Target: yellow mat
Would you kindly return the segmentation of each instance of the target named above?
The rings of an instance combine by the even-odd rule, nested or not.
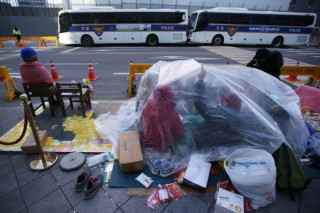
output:
[[[70,141],[63,141],[50,137],[46,141],[43,150],[47,152],[88,152],[92,153],[99,152],[107,152],[112,150],[112,144],[108,141],[104,141],[98,134],[95,129],[94,123],[94,119],[90,117],[92,117],[93,111],[87,111],[85,119],[84,117],[75,115],[71,117],[67,117],[63,124],[64,131],[69,131],[74,133],[75,135],[74,139]],[[18,136],[22,133],[24,121],[21,121],[3,136],[0,139],[2,141],[6,141],[10,142],[16,140]],[[21,151],[21,147],[30,133],[32,128],[28,127],[25,135],[22,140],[18,143],[10,146],[6,145],[0,145],[0,151]]]

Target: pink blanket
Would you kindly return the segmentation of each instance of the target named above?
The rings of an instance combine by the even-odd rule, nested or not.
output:
[[[296,93],[300,98],[300,107],[308,107],[312,109],[314,111],[318,113],[320,113],[320,89],[304,85],[301,85],[303,86],[299,86],[295,91]]]

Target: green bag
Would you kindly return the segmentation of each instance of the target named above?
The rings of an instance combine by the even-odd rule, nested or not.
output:
[[[277,151],[274,152],[273,155],[277,169],[277,184],[278,188],[282,189],[297,190],[305,189],[310,182],[310,180],[306,177],[303,169],[297,157],[294,152],[291,148],[284,144],[282,144]]]

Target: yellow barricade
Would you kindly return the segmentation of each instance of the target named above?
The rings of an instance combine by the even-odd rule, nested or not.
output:
[[[154,64],[144,64],[134,63],[130,63],[129,65],[129,69],[128,86],[128,91],[127,89],[128,95],[129,97],[133,96],[133,80],[136,73],[146,73],[144,72]]]
[[[281,67],[281,75],[297,76],[299,75],[312,77],[313,81],[312,86],[315,86],[317,79],[320,79],[320,66],[285,66]],[[130,63],[129,66],[128,88],[128,91],[127,89],[128,94],[129,98],[130,97],[134,95],[132,89],[133,91],[133,79],[136,73],[146,73],[144,72],[154,64],[138,64]],[[228,66],[230,65],[225,65]]]
[[[9,74],[6,66],[1,66],[0,69],[0,81],[2,81],[4,82],[5,90],[6,88],[6,93],[8,101],[12,101],[16,95],[15,92],[10,90],[10,87],[8,83],[10,82],[13,88],[17,91],[19,90],[15,83],[13,79]]]
[[[59,43],[57,37],[58,36],[23,36],[20,43],[16,42],[16,46],[21,47],[27,46],[26,45],[25,41],[29,41],[34,40],[39,41],[39,47],[45,47],[47,46],[45,42],[45,41],[50,40],[51,40],[55,41],[56,45],[56,47],[59,47]],[[4,47],[3,41],[7,41],[11,40],[16,41],[16,37],[0,37],[0,48],[3,47]]]
[[[283,75],[289,75],[292,79],[296,79],[298,75],[299,76],[308,76],[312,78],[313,79],[312,84],[311,86],[315,86],[315,85],[317,81],[320,77],[320,66],[284,66],[280,68],[282,69],[281,70],[280,74]],[[294,82],[294,81],[286,80],[289,82],[295,83]]]

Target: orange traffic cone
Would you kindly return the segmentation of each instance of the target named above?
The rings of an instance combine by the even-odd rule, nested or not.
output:
[[[90,81],[94,81],[97,80],[98,77],[95,76],[91,61],[89,60],[88,74],[88,78]]]
[[[47,47],[45,40],[39,40],[39,46],[42,47]]]
[[[285,77],[286,80],[291,81],[299,81],[297,77],[297,75],[289,75],[286,79]],[[298,60],[296,63],[296,66],[299,66],[300,62]]]
[[[21,41],[17,41],[16,44],[17,47],[26,47],[26,43],[25,45],[24,41],[20,40]]]
[[[55,80],[53,81],[58,81],[62,79],[62,77],[58,75],[58,72],[57,72],[54,64],[52,59],[51,58],[50,65],[51,72],[52,78]]]

